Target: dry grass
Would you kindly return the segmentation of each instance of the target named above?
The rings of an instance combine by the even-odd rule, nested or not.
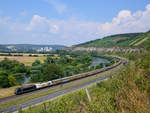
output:
[[[21,86],[13,86],[15,87],[6,88],[0,88],[0,99],[3,98],[7,97],[15,95],[14,94],[14,92],[15,88],[19,87]],[[32,85],[30,84],[25,84],[28,85]]]
[[[0,98],[2,98],[14,95],[14,91],[16,87],[19,87],[17,86],[13,87],[7,88],[0,88]]]
[[[1,61],[5,58],[7,58],[11,60],[15,60],[25,64],[26,65],[31,66],[32,63],[36,60],[40,60],[42,62],[47,58],[42,56],[40,57],[35,57],[21,56],[0,56],[0,61]]]
[[[143,73],[141,70],[138,70],[138,72],[130,72],[131,77],[128,77],[126,80],[126,81],[123,86],[120,87],[120,88],[122,92],[117,94],[116,96],[116,100],[118,104],[119,109],[120,107],[120,112],[123,113],[128,113],[126,112],[135,113],[149,113],[150,108],[149,104],[150,105],[149,97],[148,93],[141,91],[137,85],[135,81],[135,77],[134,79],[133,77],[135,73],[137,77],[139,77],[144,74]]]

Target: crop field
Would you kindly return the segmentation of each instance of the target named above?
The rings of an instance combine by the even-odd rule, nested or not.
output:
[[[1,61],[5,58],[7,58],[11,60],[15,60],[25,64],[26,65],[31,66],[29,65],[33,65],[31,64],[36,60],[40,60],[42,62],[47,58],[44,56],[35,57],[23,56],[0,56],[0,61]]]

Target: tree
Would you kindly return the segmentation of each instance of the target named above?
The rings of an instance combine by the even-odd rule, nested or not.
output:
[[[61,78],[64,74],[63,70],[60,68],[62,67],[60,67],[56,64],[48,64],[47,66],[43,68],[43,72],[41,80],[42,78],[42,81],[54,80],[53,79]]]
[[[60,78],[64,76],[64,72],[62,68],[56,64],[46,64],[48,65],[44,65],[41,70],[41,72],[40,72],[36,74],[36,73],[31,76],[31,81],[34,82],[40,82],[47,81]]]
[[[13,70],[14,70],[15,73],[23,73],[27,72],[27,70],[25,66],[23,65],[25,64],[20,64],[16,66],[15,66]]]
[[[37,66],[41,64],[40,60],[35,60],[32,64],[32,66]]]
[[[38,82],[42,81],[41,78],[42,74],[41,76],[41,73],[37,73],[39,74],[32,74],[31,78],[30,79],[31,82]]]
[[[101,63],[95,67],[97,68],[95,69],[99,69],[104,67],[104,65],[105,64]]]
[[[4,71],[0,71],[0,87],[3,88],[10,87],[8,76],[6,72]]]
[[[49,55],[45,61],[46,64],[55,63],[55,60],[51,57]]]
[[[8,76],[9,84],[12,86],[14,86],[16,81],[16,78],[11,75]]]

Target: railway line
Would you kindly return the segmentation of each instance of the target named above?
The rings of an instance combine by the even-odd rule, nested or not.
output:
[[[25,108],[29,106],[27,105],[33,105],[41,103],[43,101],[50,100],[59,96],[64,95],[62,94],[67,93],[75,90],[80,89],[96,82],[101,81],[108,78],[113,75],[109,75],[99,78],[96,80],[91,81],[85,84],[74,87],[53,93],[49,95],[46,95],[46,96],[31,100],[22,104],[21,103],[22,108]],[[76,78],[69,81],[61,82],[59,84],[67,84],[65,83],[70,82],[84,78],[90,76],[96,75],[100,73],[102,73],[117,67],[118,66],[127,62],[127,60],[119,57],[113,56],[114,57],[115,57],[120,60],[119,62],[111,66],[107,67],[103,69],[100,69],[85,73],[82,74],[85,76],[81,76]],[[19,98],[23,98],[23,97],[31,95],[35,93],[42,92],[40,91],[45,91],[51,88],[58,87],[58,84],[57,84],[56,84],[51,87],[47,87],[43,89],[37,90],[36,90],[32,92],[25,93],[21,95],[15,95],[7,98],[1,99],[0,100],[0,104],[8,101],[14,100]],[[14,105],[16,106],[11,106],[11,107],[6,109],[0,110],[0,113],[4,113],[10,111],[8,112],[13,112],[17,111],[17,109],[19,105]],[[79,75],[81,75],[80,73]],[[76,74],[75,76],[77,76]]]
[[[116,57],[114,58],[119,60],[119,62],[107,67],[105,67],[101,69],[97,69],[92,71],[79,74],[75,75],[62,78],[49,81],[41,83],[31,85],[24,87],[19,87],[15,89],[15,94],[18,95],[29,92],[36,90],[43,89],[41,88],[49,87],[61,84],[72,81],[83,78],[94,75],[98,73],[104,72],[110,69],[114,68],[122,63],[122,60],[118,57]]]

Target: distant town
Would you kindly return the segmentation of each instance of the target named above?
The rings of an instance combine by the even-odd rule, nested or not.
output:
[[[49,52],[53,50],[64,48],[66,46],[60,45],[39,45],[25,44],[10,44],[6,45],[0,45],[0,52]]]

